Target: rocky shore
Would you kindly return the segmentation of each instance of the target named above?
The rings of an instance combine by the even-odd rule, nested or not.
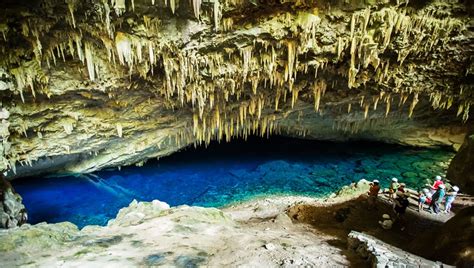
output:
[[[152,202],[132,202],[128,207],[121,209],[116,218],[103,227],[97,226],[88,226],[80,230],[71,223],[24,225],[18,228],[0,231],[0,258],[4,267],[24,266],[29,267],[75,267],[79,266],[96,267],[144,267],[159,266],[194,267],[253,266],[278,267],[311,266],[317,267],[366,266],[378,258],[364,258],[349,246],[356,244],[347,242],[347,225],[351,225],[354,230],[374,229],[366,235],[372,235],[371,241],[385,240],[391,242],[398,241],[390,237],[400,236],[399,242],[410,238],[410,227],[406,234],[390,230],[385,237],[384,232],[376,223],[381,211],[374,212],[372,216],[359,212],[367,209],[364,199],[356,198],[367,190],[367,181],[362,181],[350,187],[345,187],[334,196],[326,199],[316,199],[304,197],[269,197],[237,204],[220,209],[183,206],[169,208],[167,204],[156,200]],[[336,215],[349,202],[351,211],[345,222],[332,223]],[[439,264],[416,256],[416,262],[435,268]],[[334,233],[327,228],[331,223]],[[384,209],[382,200],[380,210]],[[318,210],[319,215],[312,214]]]

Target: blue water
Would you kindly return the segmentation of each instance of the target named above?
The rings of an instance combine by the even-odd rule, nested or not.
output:
[[[119,209],[127,205],[134,199],[141,201],[162,200],[173,206],[185,204],[212,207],[218,207],[260,196],[279,194],[287,195],[294,194],[317,197],[327,195],[352,182],[365,178],[370,180],[379,179],[383,185],[387,185],[391,177],[397,177],[411,187],[418,188],[425,184],[426,180],[438,174],[444,174],[449,160],[453,157],[453,152],[443,149],[421,149],[375,143],[336,143],[308,141],[276,137],[271,139],[251,138],[248,142],[236,141],[231,143],[213,144],[207,148],[189,148],[166,158],[150,161],[142,167],[134,166],[82,175],[62,177],[39,177],[14,180],[13,185],[22,196],[28,211],[30,223],[71,221],[81,227],[92,224],[105,225],[109,219],[114,218]]]

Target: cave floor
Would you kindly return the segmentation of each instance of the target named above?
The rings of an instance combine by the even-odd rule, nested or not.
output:
[[[345,201],[334,203],[328,205],[314,204],[307,204],[295,205],[288,210],[288,214],[294,221],[311,226],[313,232],[332,236],[336,239],[330,243],[336,246],[339,246],[347,256],[348,259],[354,260],[351,252],[346,250],[348,234],[352,231],[362,232],[377,238],[389,244],[419,256],[429,259],[433,259],[433,257],[427,249],[431,248],[432,238],[439,227],[455,215],[455,213],[465,207],[474,205],[474,201],[473,197],[466,195],[460,196],[454,206],[451,213],[447,214],[443,213],[437,214],[430,213],[426,205],[422,211],[418,213],[418,204],[415,196],[409,197],[410,204],[405,214],[401,219],[394,222],[392,229],[388,230],[384,230],[378,223],[382,218],[382,214],[389,214],[393,220],[395,216],[392,207],[392,202],[386,194],[380,194],[375,207],[369,207],[366,196],[364,195]],[[336,214],[343,215],[337,219]],[[440,209],[444,209],[444,204],[442,204]],[[442,257],[437,261],[443,261]]]
[[[370,264],[347,248],[347,234],[352,230],[367,233],[385,242],[416,254],[424,255],[411,247],[413,241],[424,237],[416,235],[426,230],[430,230],[448,219],[453,215],[441,215],[436,218],[426,212],[418,213],[412,204],[406,216],[406,229],[402,232],[398,223],[390,230],[383,230],[377,223],[383,213],[391,212],[390,205],[382,195],[376,210],[368,210],[366,199],[359,196],[367,191],[366,187],[325,199],[296,196],[268,197],[232,205],[221,209],[182,206],[169,209],[162,202],[142,203],[132,202],[128,207],[121,210],[114,221],[105,227],[89,226],[79,231],[76,227],[69,223],[25,225],[20,228],[0,232],[0,260],[5,267],[21,266],[42,267],[151,267],[158,266],[191,267],[205,266],[212,267],[288,267],[301,266],[324,267],[365,267]],[[344,221],[340,222],[333,216],[342,210],[349,211]]]

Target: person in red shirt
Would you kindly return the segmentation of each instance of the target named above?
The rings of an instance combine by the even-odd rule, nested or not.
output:
[[[374,180],[371,184],[370,182],[370,188],[368,192],[368,203],[370,208],[376,207],[375,206],[377,197],[380,190],[379,182],[378,180]]]
[[[435,177],[435,181],[431,187],[431,194],[434,194],[438,189],[439,185],[440,185],[444,184],[442,180],[441,175],[440,177],[439,175]]]

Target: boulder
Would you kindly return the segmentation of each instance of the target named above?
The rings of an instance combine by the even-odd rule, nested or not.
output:
[[[1,177],[0,178],[0,228],[11,228],[19,226],[26,223],[27,217],[26,207],[22,204],[22,199],[20,195],[16,193],[11,185],[8,181]]]
[[[462,192],[470,194],[474,194],[474,132],[471,130],[471,134],[466,136],[465,140],[458,152],[452,160],[447,173],[447,178],[461,189]]]
[[[371,264],[371,267],[382,267],[386,268],[397,267],[451,267],[442,263],[431,261],[410,253],[406,252],[399,248],[390,245],[374,237],[367,234],[351,231],[348,236],[348,248],[356,253],[361,257],[368,260]]]

